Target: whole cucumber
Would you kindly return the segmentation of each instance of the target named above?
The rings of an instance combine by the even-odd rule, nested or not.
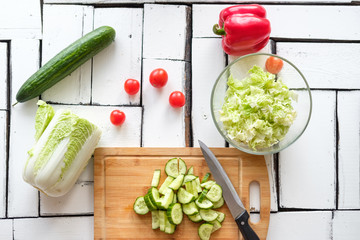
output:
[[[46,90],[70,74],[88,60],[94,56],[113,42],[116,34],[114,29],[108,26],[103,26],[96,29],[77,40],[64,49],[51,59],[28,79],[20,88],[16,96],[16,100],[19,102],[24,102],[34,98],[42,94]]]

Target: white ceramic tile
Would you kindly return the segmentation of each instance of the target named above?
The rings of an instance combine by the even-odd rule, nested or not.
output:
[[[288,239],[295,240],[302,240],[306,239],[311,240],[332,240],[332,212],[328,211],[312,211],[308,212],[283,212],[275,213],[271,214],[270,219],[270,223],[268,232],[267,239],[272,240],[284,240]]]
[[[360,44],[354,43],[280,43],[282,42],[276,44],[277,54],[288,59],[297,66],[306,78],[311,88],[323,88],[327,89],[331,88],[340,89],[360,89],[360,82],[358,79],[360,60]],[[285,77],[291,77],[291,73],[287,72],[286,65],[281,73]]]
[[[142,36],[143,10],[140,8],[96,8],[94,12],[94,28],[106,25],[113,27],[116,32],[116,37],[114,42],[109,46],[93,58],[93,72],[92,95],[92,101],[94,104],[107,105],[122,105],[124,104],[139,105],[140,101],[140,91],[137,95],[129,96],[124,89],[124,82],[129,78],[141,80]]]
[[[270,154],[271,155],[265,155],[264,157],[266,162],[268,173],[270,189],[270,210],[273,212],[277,212],[278,210],[277,188],[277,184],[278,178],[277,180],[276,168],[274,160],[274,155]]]
[[[169,105],[169,95],[174,91],[182,91],[184,94],[185,72],[185,62],[179,61],[164,60],[144,59],[143,64],[143,81],[142,94],[144,111],[143,116],[143,147],[185,147],[185,136],[184,107],[180,108],[174,108]],[[168,83],[162,88],[154,88],[149,81],[149,75],[155,68],[162,68],[168,72]]]
[[[216,128],[211,115],[210,100],[211,92],[214,84],[218,76],[225,67],[225,55],[222,49],[220,39],[198,39],[194,38],[192,42],[192,120],[193,132],[194,146],[199,146],[198,140],[204,141],[208,146],[215,147],[225,147],[225,141]]]
[[[45,4],[43,10],[43,34],[42,57],[42,66],[46,63],[59,52],[75,41],[93,30],[93,7],[87,6],[63,5],[51,5]],[[91,93],[91,60],[87,60],[83,65],[42,94],[42,100],[60,103],[70,103],[75,104],[82,103],[86,104],[90,103]]]
[[[8,1],[5,0],[1,1],[0,14],[0,39],[13,39],[18,38],[25,39],[23,38],[32,39],[40,39],[42,35],[41,32],[41,12],[40,1],[36,0],[18,0]]]
[[[336,141],[335,136],[335,101],[336,103],[335,91],[312,91],[313,103],[312,115],[308,126],[303,135],[291,146],[279,153],[279,182],[280,180],[279,199],[280,207],[287,208],[327,209],[335,209],[336,172],[335,165],[336,165],[335,152]]]
[[[279,5],[263,5],[267,11],[267,16],[271,23],[272,28],[271,37],[281,38],[306,39],[326,39],[349,40],[356,40],[360,39],[360,27],[356,26],[349,28],[343,26],[353,26],[353,22],[360,22],[360,7],[356,6],[319,6]],[[217,37],[212,31],[212,26],[218,22],[218,18],[220,11],[230,5],[211,5],[193,4],[193,37]]]
[[[144,7],[144,33],[143,56],[145,58],[153,58],[168,59],[185,60],[185,52],[187,45],[186,41],[187,39],[187,14],[190,9],[186,6],[182,5],[170,5],[146,4]]]
[[[360,91],[338,92],[338,103],[337,107],[338,113],[338,133],[339,131],[338,154],[338,184],[339,188],[338,197],[338,209],[360,209],[360,162],[359,164],[360,156],[359,146],[360,144],[359,134],[360,130]]]
[[[32,147],[35,141],[34,137],[35,133],[35,115],[37,108],[37,98],[23,103],[18,103],[15,107],[11,107],[10,132],[9,169],[8,196],[8,217],[15,217],[38,216],[38,191],[22,180],[22,172],[25,163],[28,157],[27,151]],[[25,80],[33,74],[38,69],[39,63],[39,40],[13,40],[11,43],[11,51],[12,99],[12,103],[15,103],[15,97],[18,90]]]
[[[7,158],[7,112],[2,110],[0,112],[0,218],[5,218],[6,216],[6,184]]]
[[[101,0],[44,0],[45,3],[57,3],[76,4],[99,4],[103,5],[112,4],[119,4],[130,3],[134,4],[141,3],[148,3],[155,2],[155,0],[105,0],[107,1]]]
[[[360,233],[360,227],[359,229],[360,221],[360,211],[335,211],[333,219],[333,228],[332,233],[333,231],[333,240],[355,240],[359,239]]]
[[[93,239],[93,217],[89,216],[82,217],[71,217],[49,218],[36,218],[14,219],[14,239],[24,240],[26,239],[49,240],[65,240],[63,239],[72,240],[84,240]]]
[[[0,219],[0,239],[5,240],[12,240],[13,238],[13,220],[11,219]]]
[[[7,48],[7,44],[5,43],[1,43],[0,41],[0,92],[0,109],[7,109],[8,87],[8,78],[7,80],[8,70]]]

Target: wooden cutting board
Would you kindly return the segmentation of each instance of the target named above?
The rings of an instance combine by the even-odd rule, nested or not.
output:
[[[94,156],[94,239],[199,239],[197,231],[200,224],[191,222],[186,216],[172,236],[151,228],[151,213],[144,216],[137,215],[133,210],[133,204],[136,197],[145,195],[150,186],[154,169],[162,169],[160,185],[166,177],[164,170],[166,162],[172,157],[181,157],[186,163],[188,167],[194,166],[194,174],[202,178],[209,170],[201,152],[200,148],[96,148]],[[251,182],[256,181],[260,184],[260,221],[256,223],[250,223],[260,238],[265,240],[268,229],[270,213],[270,191],[267,168],[263,156],[250,155],[233,148],[213,148],[212,150],[219,160],[239,194],[249,212],[249,186]],[[240,232],[226,205],[217,210],[225,213],[226,217],[221,229],[212,234],[211,239],[242,239]]]

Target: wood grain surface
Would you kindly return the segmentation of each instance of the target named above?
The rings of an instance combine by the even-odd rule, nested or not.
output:
[[[94,239],[198,239],[197,230],[200,224],[192,223],[186,216],[173,235],[169,235],[159,231],[151,229],[151,215],[139,216],[133,210],[133,204],[136,197],[145,195],[150,185],[154,169],[162,169],[160,185],[166,177],[164,166],[171,157],[181,157],[186,163],[188,167],[194,166],[194,174],[202,178],[209,170],[199,148],[99,148],[95,150],[94,167]],[[254,229],[261,239],[266,239],[270,214],[270,193],[267,168],[263,156],[248,155],[235,149],[227,148],[214,148],[213,151],[224,168],[247,209],[249,210],[249,186],[251,182],[256,181],[260,184],[261,205],[260,210],[260,221],[255,224],[251,223]],[[227,215],[220,230],[212,234],[211,239],[241,239],[240,233],[226,205],[218,209]]]

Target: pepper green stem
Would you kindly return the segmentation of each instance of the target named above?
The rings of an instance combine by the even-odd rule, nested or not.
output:
[[[14,102],[16,103],[12,104],[12,108],[13,107],[18,104],[18,102]]]
[[[223,27],[222,29],[218,24],[215,24],[213,27],[213,32],[217,35],[226,35],[226,33]]]

